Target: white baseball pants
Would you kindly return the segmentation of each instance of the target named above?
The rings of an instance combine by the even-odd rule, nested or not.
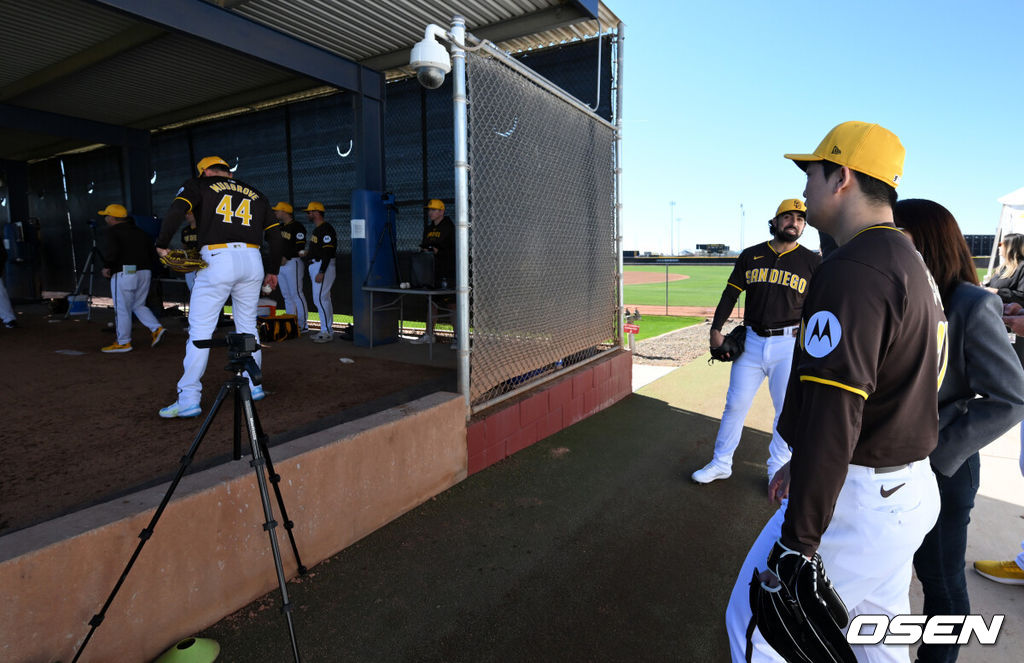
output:
[[[210,350],[195,347],[193,340],[206,340],[212,338],[221,312],[229,296],[232,300],[233,316],[236,332],[252,334],[258,338],[256,319],[258,301],[264,275],[260,251],[240,243],[232,243],[225,249],[210,249],[204,246],[199,252],[209,266],[198,272],[191,295],[189,315],[189,334],[183,366],[183,375],[177,384],[179,405],[182,409],[199,404],[202,390],[201,380],[207,366]],[[258,365],[261,365],[261,351],[255,351],[253,355]]]
[[[148,294],[151,278],[151,270],[139,270],[132,274],[128,274],[120,271],[112,275],[111,284],[112,297],[116,315],[115,326],[118,343],[123,345],[131,342],[132,317],[133,313],[152,333],[160,327],[159,321],[145,304]]]
[[[789,378],[796,338],[790,334],[763,338],[747,327],[744,352],[732,364],[726,402],[715,444],[713,463],[723,468],[731,468],[735,451],[739,444],[744,422],[758,389],[766,376],[775,412],[767,468],[769,478],[790,459],[791,453],[788,446],[778,433],[777,425],[782,409]]]
[[[874,469],[850,464],[847,478],[838,497],[833,518],[822,538],[819,550],[827,573],[852,617],[858,614],[883,614],[891,616],[910,613],[909,593],[913,555],[936,521],[940,506],[938,488],[929,463],[926,458],[895,472],[876,473]],[[745,661],[746,633],[751,616],[749,593],[753,569],[763,570],[772,547],[780,535],[787,505],[786,500],[764,527],[742,564],[726,610],[726,625],[732,661],[738,663]],[[872,663],[909,662],[909,647],[905,645],[855,645],[853,649],[858,661]],[[752,634],[753,650],[752,661],[783,663],[783,659],[765,642],[757,629]],[[880,493],[883,488],[889,491],[901,485],[886,498]]]
[[[315,277],[320,271],[321,261],[317,260],[312,261],[308,268],[312,286],[312,294],[321,320],[321,333],[332,333],[333,315],[333,304],[331,298],[331,290],[336,274],[335,259],[330,259],[322,283],[317,283]]]
[[[7,323],[15,321],[16,317],[12,304],[3,282],[2,274],[0,274],[0,321]]]
[[[285,265],[280,268],[278,276],[279,285],[285,304],[286,313],[295,315],[300,332],[307,330],[308,306],[303,292],[304,266],[301,258],[296,257],[288,260]]]

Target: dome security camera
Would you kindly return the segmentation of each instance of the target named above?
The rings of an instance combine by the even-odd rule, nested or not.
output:
[[[438,26],[432,24],[427,26],[424,39],[417,43],[413,48],[410,55],[410,64],[417,72],[417,80],[425,87],[429,89],[436,89],[442,85],[446,74],[451,71],[451,61],[447,50],[435,38],[445,36],[444,30]]]
[[[417,70],[417,79],[421,85],[428,89],[437,89],[444,83],[446,71],[436,66],[431,66],[421,65]]]

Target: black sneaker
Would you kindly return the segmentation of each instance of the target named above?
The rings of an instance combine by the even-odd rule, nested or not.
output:
[[[9,329],[17,328],[18,326],[16,319],[11,321],[3,323],[5,327]]]

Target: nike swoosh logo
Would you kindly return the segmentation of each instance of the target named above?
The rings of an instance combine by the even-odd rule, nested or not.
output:
[[[754,259],[752,260],[756,260],[761,259],[766,256],[757,256],[752,258]]]
[[[882,498],[887,498],[889,497],[898,490],[906,484],[902,483],[888,490],[883,487],[880,487],[880,493]]]

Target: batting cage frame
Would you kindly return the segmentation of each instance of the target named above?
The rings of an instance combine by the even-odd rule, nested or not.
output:
[[[621,23],[614,44],[615,124],[494,45],[466,33],[462,17],[455,17],[450,34],[452,59],[455,156],[456,247],[457,255],[455,330],[459,353],[459,386],[471,414],[522,393],[622,345],[622,275],[619,189],[621,168]]]

